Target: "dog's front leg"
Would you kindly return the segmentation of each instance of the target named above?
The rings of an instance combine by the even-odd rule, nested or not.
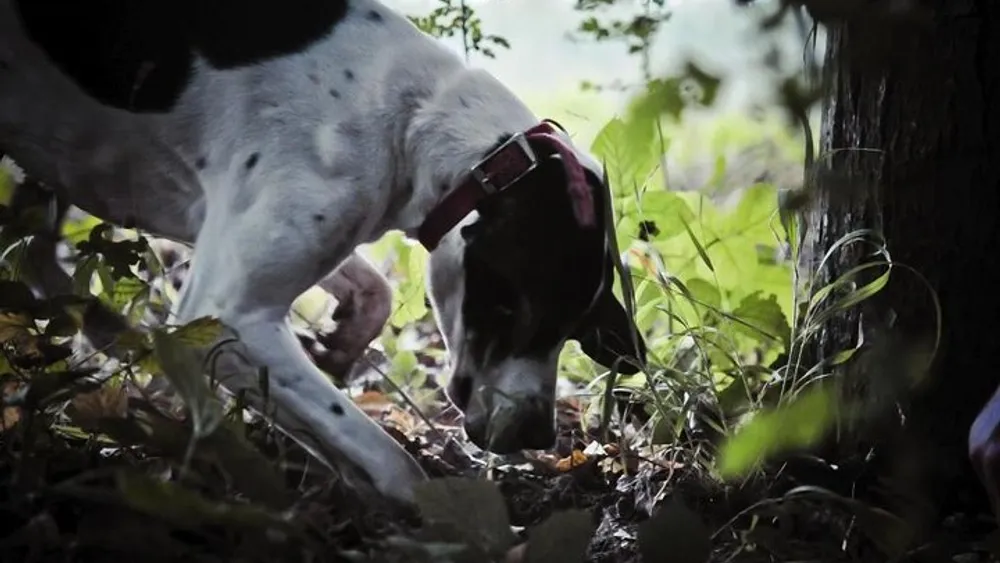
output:
[[[194,250],[192,267],[182,291],[177,319],[181,323],[206,315],[215,316],[236,332],[251,363],[267,368],[268,377],[262,382],[256,371],[236,360],[237,354],[222,353],[214,377],[232,392],[244,391],[250,406],[270,417],[283,430],[333,464],[346,461],[363,470],[382,493],[404,501],[412,500],[413,486],[427,477],[415,460],[312,363],[294,335],[287,317],[294,298],[318,281],[351,252],[355,243],[343,240],[343,232],[357,232],[358,214],[348,214],[350,201],[329,202],[331,186],[317,181],[314,189],[288,190],[275,198],[264,192],[254,204],[236,212],[223,202],[209,202],[207,218]],[[267,385],[266,394],[259,388],[262,383]]]

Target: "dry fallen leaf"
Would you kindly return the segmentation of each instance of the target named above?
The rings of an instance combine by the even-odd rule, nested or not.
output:
[[[26,315],[9,312],[0,312],[0,344],[16,338],[21,338],[30,335],[29,327],[31,326],[31,321]]]
[[[369,390],[353,398],[354,403],[360,408],[369,416],[376,419],[380,419],[384,414],[394,406],[391,400],[384,394],[377,391]]]
[[[570,456],[563,458],[556,462],[555,469],[562,472],[567,472],[583,465],[591,458],[579,450],[574,449]]]
[[[0,415],[0,424],[2,424],[1,430],[6,430],[15,426],[21,420],[21,408],[14,406],[4,406]],[[22,385],[16,381],[6,381],[0,388],[0,399],[5,400],[21,389]]]
[[[71,401],[73,410],[71,418],[78,424],[86,426],[107,418],[126,418],[128,409],[128,398],[124,386],[108,383],[93,391],[78,394]]]
[[[394,426],[408,437],[412,438],[417,429],[419,422],[416,418],[409,413],[398,407],[394,406],[380,418],[385,423]]]

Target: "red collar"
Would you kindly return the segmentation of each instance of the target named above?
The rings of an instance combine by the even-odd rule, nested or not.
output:
[[[515,184],[536,167],[540,157],[544,157],[559,154],[565,167],[568,181],[568,188],[576,218],[582,226],[595,225],[595,214],[593,197],[587,182],[584,169],[572,150],[556,131],[557,124],[550,120],[544,120],[526,131],[514,135],[471,168],[468,174],[457,187],[431,210],[417,231],[419,242],[429,251],[433,251],[445,234],[476,208],[484,198],[494,195]],[[534,148],[542,148],[547,154],[538,154]],[[529,141],[534,141],[534,147]]]

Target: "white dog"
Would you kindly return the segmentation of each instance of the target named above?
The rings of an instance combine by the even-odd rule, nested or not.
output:
[[[250,1],[146,0],[0,0],[0,149],[74,205],[101,218],[195,245],[194,258],[175,313],[180,324],[205,315],[216,316],[237,333],[248,357],[269,369],[269,417],[324,461],[360,466],[381,492],[406,501],[425,473],[405,451],[346,397],[309,359],[290,330],[287,317],[292,300],[351,258],[353,249],[397,228],[431,249],[428,286],[452,366],[449,396],[465,414],[465,428],[473,443],[498,453],[550,446],[554,439],[553,407],[557,357],[567,338],[577,338],[591,357],[608,366],[623,355],[642,359],[645,347],[611,290],[613,259],[608,251],[604,211],[608,195],[599,166],[552,123],[539,120],[515,95],[487,73],[471,68],[400,15],[373,0],[289,0],[278,5]],[[244,365],[230,360],[215,374],[228,390],[244,390],[256,409],[264,408],[258,377]],[[622,364],[618,370],[633,374],[638,368]]]

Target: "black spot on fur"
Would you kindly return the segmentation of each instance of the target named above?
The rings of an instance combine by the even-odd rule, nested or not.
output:
[[[348,81],[354,80],[354,72],[348,69],[344,69],[344,76]]]
[[[460,104],[465,108],[470,108],[470,105],[468,101],[462,96],[460,96],[459,99]]]
[[[309,73],[308,76],[309,80],[313,83],[317,85],[320,84],[320,80],[318,75],[315,73]]]
[[[385,212],[385,217],[391,221],[395,219],[398,215],[412,200],[414,193],[414,186],[412,182],[408,182],[407,184],[403,185],[398,193],[394,193],[389,199],[389,205]]]
[[[383,17],[378,11],[374,10],[370,10],[367,14],[367,20],[375,22],[383,22]]]
[[[360,138],[364,136],[364,131],[359,123],[353,120],[346,120],[339,123],[336,127],[338,134],[345,138],[350,139]]]
[[[348,0],[285,0],[279,10],[267,2],[248,0],[91,0],[84,2],[69,0],[14,0],[28,34],[56,64],[86,92],[102,103],[115,107],[140,112],[165,112],[171,109],[190,82],[195,51],[217,69],[235,68],[302,51],[330,34],[347,14]]]
[[[339,91],[335,89],[330,89],[329,92],[330,96],[334,98],[339,99],[341,95]]]
[[[255,152],[256,153],[251,154],[245,163],[245,167],[248,171],[253,169],[259,161],[259,153]]]
[[[330,411],[334,414],[340,416],[344,415],[345,412],[343,408],[340,404],[335,402],[336,403],[331,403],[330,407]]]
[[[313,215],[313,220],[317,222],[322,222],[325,220],[325,216],[322,214],[317,214]]]
[[[196,159],[195,165],[198,170],[204,170],[207,166],[207,161],[206,157],[200,157]]]

